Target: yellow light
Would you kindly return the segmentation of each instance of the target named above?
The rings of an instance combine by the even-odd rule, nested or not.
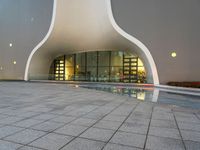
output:
[[[176,52],[172,52],[171,55],[171,57],[175,58],[177,56]]]
[[[79,66],[79,65],[77,65],[76,67],[78,70]]]
[[[13,61],[13,64],[16,65],[16,61]]]

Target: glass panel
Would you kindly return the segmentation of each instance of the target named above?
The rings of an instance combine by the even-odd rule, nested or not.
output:
[[[109,51],[102,51],[104,52],[99,52],[99,64],[98,62],[99,66],[109,66]]]
[[[87,55],[87,66],[97,66],[97,52],[88,52]]]
[[[98,81],[102,82],[109,81],[109,67],[99,67],[98,70]]]
[[[65,80],[74,80],[74,67],[66,67],[65,70]]]
[[[85,53],[80,53],[76,54],[76,65],[80,66],[78,67],[85,66]]]
[[[85,73],[85,67],[76,67],[76,73],[75,80],[85,80],[86,79],[85,76],[86,78]]]
[[[66,55],[65,60],[65,66],[68,66],[66,67],[70,66],[72,66],[70,67],[74,66],[74,55]]]
[[[123,78],[123,67],[111,67],[111,71],[110,80],[113,82],[121,82]]]
[[[96,82],[97,80],[97,67],[87,67],[87,79],[88,81],[92,81]]]
[[[117,51],[112,51],[111,54],[111,66],[123,66],[123,52]]]

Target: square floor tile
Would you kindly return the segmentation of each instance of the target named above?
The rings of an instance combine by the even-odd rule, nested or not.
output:
[[[1,127],[0,130],[0,138],[2,138],[15,133],[20,131],[21,130],[25,130],[22,128],[10,126],[3,126],[5,127]]]
[[[31,127],[33,129],[40,130],[48,132],[50,132],[64,125],[64,123],[55,122],[51,121],[47,121],[42,123]]]
[[[76,120],[70,123],[73,124],[85,126],[89,126],[88,127],[93,125],[97,120],[85,118],[80,118]]]
[[[108,143],[104,148],[103,150],[144,150],[142,149],[136,148],[128,146],[126,146],[115,144]]]
[[[102,148],[105,144],[106,143],[91,140],[79,138],[76,139],[67,145],[63,148],[60,150],[101,150]]]
[[[174,119],[174,121],[166,120],[156,120],[152,119],[151,122],[151,126],[158,127],[171,128],[177,128],[175,121]]]
[[[50,120],[52,121],[64,123],[68,123],[77,118],[74,117],[66,116],[59,116]]]
[[[135,134],[131,133],[121,132],[117,132],[111,140],[110,142],[112,143],[125,145],[130,146],[139,147],[137,148],[142,148],[144,147],[145,139],[146,139],[146,135]]]
[[[87,129],[89,127],[76,125],[70,124],[68,124],[54,131],[56,133],[65,134],[66,135],[77,136]]]
[[[102,128],[106,129],[117,130],[122,123],[121,122],[113,121],[106,121],[103,120],[99,121],[96,125],[95,123],[94,127]]]
[[[18,148],[22,146],[23,145],[18,144],[5,141],[0,140],[0,150],[16,150]]]
[[[121,131],[128,132],[136,133],[143,134],[147,134],[148,126],[146,125],[142,125],[135,122],[136,123],[125,122],[120,128],[119,130]]]
[[[5,138],[6,140],[11,141],[18,143],[27,144],[40,137],[46,134],[45,132],[32,130],[28,129],[24,130],[13,135],[9,136]]]
[[[53,134],[55,133],[51,133],[47,135],[46,135],[41,138],[38,139],[30,144],[29,145],[40,148],[42,148],[50,150],[55,150],[59,149],[66,144],[71,140],[72,140],[72,137],[63,135]]]
[[[23,120],[13,124],[13,125],[21,127],[23,127],[27,128],[40,123],[44,121],[41,121],[33,119],[25,119],[27,120]]]
[[[181,139],[178,129],[168,128],[153,127],[151,126],[149,131],[149,135],[159,136],[160,137],[172,138],[177,139]]]
[[[33,147],[28,146],[24,146],[18,149],[19,150],[44,150],[42,149],[41,149]]]
[[[184,141],[184,142],[186,146],[186,150],[200,150],[200,142],[186,141]]]
[[[148,136],[146,147],[146,149],[151,150],[184,150],[184,148],[183,144],[181,140],[172,139],[168,138],[156,137],[152,136]]]
[[[114,133],[116,131],[111,130],[96,128],[90,128],[82,134],[81,133],[80,137],[89,138],[87,139],[97,140],[105,142],[107,142],[111,137]]]
[[[181,133],[184,140],[188,140],[193,141],[200,142],[200,132],[187,130],[181,130]]]

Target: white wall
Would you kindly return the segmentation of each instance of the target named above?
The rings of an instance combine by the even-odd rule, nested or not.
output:
[[[112,5],[114,16],[116,21],[125,31],[134,36],[144,43],[150,51],[154,59],[157,66],[159,78],[161,83],[165,83],[169,81],[200,81],[200,38],[200,0],[122,0],[112,0]],[[177,57],[174,59],[169,55],[173,51],[177,51]]]

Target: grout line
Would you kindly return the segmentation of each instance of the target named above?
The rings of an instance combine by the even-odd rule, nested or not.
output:
[[[117,129],[106,143],[102,148],[101,150],[103,150],[105,147],[110,141],[113,137],[118,131],[120,128],[129,117],[139,104],[139,101],[134,107],[132,110],[127,116],[121,124]]]
[[[146,148],[147,141],[148,137],[151,124],[153,114],[154,108],[154,106],[152,106],[152,111],[151,112],[150,119],[148,127],[146,136],[144,145],[143,150],[147,149]]]
[[[78,136],[73,139],[69,142],[67,143],[58,150],[60,150],[74,140],[79,137],[80,137],[80,135],[87,131],[87,130],[91,128],[96,124],[99,122],[108,115],[118,108],[128,100],[124,100],[126,101],[121,102],[119,105],[114,108],[108,113],[106,114],[102,117],[89,127],[78,135]]]
[[[173,114],[177,128],[179,132],[179,134],[181,138],[181,140],[185,150],[186,150],[186,146],[184,141],[179,127],[174,113],[172,110]]]

